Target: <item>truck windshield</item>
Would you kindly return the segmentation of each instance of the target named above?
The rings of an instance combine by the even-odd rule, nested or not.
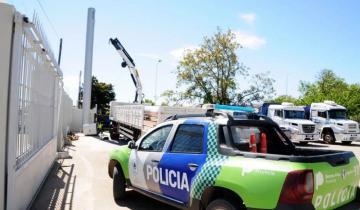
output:
[[[288,110],[284,110],[286,120],[287,119],[305,119],[305,111],[300,111]]]
[[[329,115],[329,118],[332,119],[346,119],[346,110],[340,109],[337,110],[333,109],[335,110],[330,110],[328,111]]]

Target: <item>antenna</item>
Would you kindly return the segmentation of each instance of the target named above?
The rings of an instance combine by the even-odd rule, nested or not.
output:
[[[285,88],[286,92],[285,95],[288,96],[288,71],[286,71],[286,77],[285,84]]]

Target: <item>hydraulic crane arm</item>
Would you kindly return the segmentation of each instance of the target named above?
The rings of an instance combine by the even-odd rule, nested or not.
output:
[[[117,38],[112,39],[111,37],[110,40],[110,41],[120,55],[122,57],[123,61],[121,65],[124,69],[127,66],[129,69],[131,77],[136,88],[136,91],[134,103],[142,103],[143,101],[142,85],[140,79],[137,69],[135,68],[135,64],[132,58],[128,53],[120,42]]]

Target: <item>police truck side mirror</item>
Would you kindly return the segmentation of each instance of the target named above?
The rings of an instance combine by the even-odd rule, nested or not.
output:
[[[132,140],[128,142],[128,148],[131,149],[136,149],[135,141],[133,140]]]

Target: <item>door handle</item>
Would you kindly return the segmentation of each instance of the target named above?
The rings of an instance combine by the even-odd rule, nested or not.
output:
[[[195,171],[197,169],[198,165],[194,163],[189,163],[188,166],[189,167],[191,171]]]
[[[151,162],[155,163],[159,163],[159,160],[151,160]]]

